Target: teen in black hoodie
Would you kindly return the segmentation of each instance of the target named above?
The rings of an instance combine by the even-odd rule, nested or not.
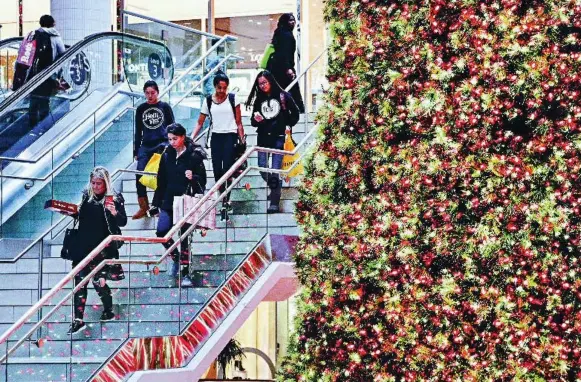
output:
[[[152,204],[160,209],[156,236],[163,237],[173,228],[173,205],[174,197],[186,194],[192,195],[204,193],[206,184],[206,171],[203,161],[207,157],[200,145],[195,145],[191,138],[187,137],[185,127],[176,123],[168,126],[168,140],[170,145],[162,156],[157,177],[157,186]],[[192,282],[189,276],[189,264],[186,260],[189,256],[189,238],[181,241],[181,251],[185,266],[182,270],[182,286],[191,286]],[[176,249],[172,254],[174,264],[172,275],[177,278],[180,261],[180,254]],[[173,243],[172,239],[163,245],[168,249]],[[185,224],[180,232],[185,232],[191,225]]]
[[[167,145],[167,126],[175,122],[173,112],[169,104],[158,100],[159,90],[158,86],[155,81],[149,80],[144,85],[143,90],[147,101],[136,108],[135,122],[134,158],[137,162],[137,171],[143,171],[151,157],[156,153],[163,151]],[[140,219],[146,216],[149,210],[149,202],[146,187],[139,182],[141,175],[136,175],[136,186],[139,206],[139,210],[133,215],[132,219]]]
[[[299,110],[291,95],[283,90],[281,88],[271,73],[265,70],[258,74],[246,104],[247,108],[252,107],[251,125],[257,127],[257,146],[276,149],[283,149],[286,129],[296,125],[299,119]],[[282,184],[278,174],[269,174],[261,171],[261,175],[271,189],[270,204],[267,213],[278,213]],[[258,152],[258,167],[268,167],[268,160],[269,154],[262,152]],[[272,157],[272,169],[281,169],[282,165],[283,155],[275,154]]]

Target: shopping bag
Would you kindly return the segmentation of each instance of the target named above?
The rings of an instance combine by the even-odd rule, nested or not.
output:
[[[301,154],[297,153],[293,155],[284,155],[283,160],[282,169],[286,170],[292,167],[295,162],[299,160]],[[300,161],[286,176],[286,181],[288,182],[290,178],[295,177],[302,174],[304,170],[303,166]],[[295,148],[295,144],[291,136],[290,132],[287,132],[285,137],[284,148],[285,151],[293,151]]]
[[[21,42],[16,60],[16,62],[27,67],[31,67],[34,61],[36,53],[36,48],[37,42],[34,38],[34,31],[29,33],[25,39]]]
[[[270,43],[266,45],[262,58],[259,65],[259,68],[263,69],[267,69],[268,63],[271,57],[271,56],[275,51],[274,46]]]
[[[144,170],[145,172],[149,172],[157,174],[158,172],[162,154],[154,153],[150,160],[148,162]],[[151,189],[156,190],[157,186],[157,175],[144,175],[139,179],[140,183],[146,187]]]
[[[186,220],[187,223],[192,224],[196,224],[198,228],[215,229],[216,227],[216,212],[215,203],[217,199],[209,198]],[[175,224],[191,211],[194,206],[202,199],[203,195],[197,194],[193,196],[187,195],[178,196],[174,197],[173,208],[173,223]],[[211,210],[202,217],[202,216],[209,208]],[[201,216],[202,218],[199,222],[195,223]]]

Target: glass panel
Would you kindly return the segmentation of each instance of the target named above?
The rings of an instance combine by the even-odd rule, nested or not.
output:
[[[206,37],[192,30],[185,30],[176,26],[161,24],[149,20],[139,16],[129,15],[125,15],[124,32],[135,35],[162,42],[167,45],[172,54],[171,57],[165,58],[171,62],[164,63],[164,66],[174,68],[177,76],[183,74],[185,69],[189,67],[193,62],[203,54],[204,44]],[[139,84],[139,79],[129,81],[133,86],[134,91],[140,91]],[[150,77],[157,81],[155,70],[155,66],[150,65],[151,69]],[[128,76],[132,76],[132,71],[127,69],[127,64],[125,69]],[[163,77],[165,73],[159,73],[158,76]],[[150,56],[148,62],[153,62]]]
[[[14,65],[21,39],[17,37],[3,40],[0,41],[0,102],[10,94],[11,92],[10,88],[12,83]],[[2,121],[0,121],[0,130],[2,127]]]
[[[86,43],[79,43],[60,60],[57,68],[50,73],[42,72],[14,94],[25,94],[25,96],[8,104],[0,105],[0,156],[25,159],[34,158],[47,143],[68,132],[67,127],[78,120],[68,115],[76,108],[84,109],[76,117],[77,119],[90,114],[86,108],[93,108],[109,98],[112,82],[112,45],[114,38],[110,37]],[[169,61],[169,53],[163,44],[125,36],[122,45],[127,52],[135,71],[141,73],[140,77],[149,72],[147,63],[149,58],[155,55],[163,61]],[[168,81],[170,81],[174,71],[168,69]]]

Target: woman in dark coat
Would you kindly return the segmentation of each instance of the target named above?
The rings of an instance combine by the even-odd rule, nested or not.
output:
[[[109,173],[106,168],[98,166],[94,168],[90,175],[89,184],[83,193],[82,200],[78,208],[78,213],[73,217],[78,218],[78,239],[75,246],[73,262],[73,268],[78,265],[81,261],[109,235],[121,235],[120,227],[126,226],[127,220],[123,196],[113,189]],[[114,320],[115,316],[112,310],[113,306],[112,301],[111,290],[106,283],[106,279],[117,280],[123,279],[121,266],[112,267],[106,266],[99,272],[95,274],[92,281],[95,289],[101,299],[104,309],[100,319],[103,322]],[[84,314],[87,297],[87,283],[74,296],[74,320],[69,330],[69,334],[77,333],[86,327],[84,320]],[[119,258],[118,248],[122,243],[113,241],[80,272],[75,276],[74,285],[79,283],[100,263],[105,259],[114,259]]]
[[[203,160],[207,158],[201,146],[194,144],[193,140],[186,136],[186,129],[181,125],[177,123],[168,126],[168,137],[169,145],[161,158],[157,178],[157,186],[152,204],[160,209],[158,224],[156,234],[159,238],[165,236],[173,226],[173,205],[174,197],[186,194],[192,195],[204,193],[206,184],[206,172]],[[181,256],[177,249],[173,251],[172,256],[174,263],[171,276],[178,277],[180,263],[186,266],[181,271],[182,278],[181,286],[188,287],[193,284],[189,276],[189,237],[181,242]],[[163,245],[168,248],[175,243],[171,239]],[[181,230],[182,234],[191,226],[186,223]]]
[[[266,69],[273,74],[275,79],[284,90],[296,77],[295,61],[296,41],[293,32],[296,22],[292,13],[286,13],[280,16],[277,27],[272,38],[272,42],[275,51],[271,56]],[[301,114],[305,112],[305,108],[298,84],[298,83],[289,90]]]
[[[251,125],[257,128],[257,146],[282,150],[284,146],[286,129],[290,129],[299,121],[299,111],[291,95],[280,87],[271,73],[265,70],[259,73],[252,88],[246,103],[247,108],[252,107]],[[282,184],[278,173],[270,173],[260,171],[261,175],[271,189],[270,198],[270,204],[266,213],[276,213],[280,211],[279,204],[281,196]],[[270,168],[280,170],[282,167],[283,155],[273,154]],[[258,167],[269,167],[268,163],[270,154],[263,152],[258,152]]]

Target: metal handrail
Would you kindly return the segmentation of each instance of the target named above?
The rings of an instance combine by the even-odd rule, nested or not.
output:
[[[157,238],[116,235],[111,235],[106,238],[95,248],[74,268],[34,305],[0,336],[0,344],[3,343],[23,325],[61,290],[84,268],[113,241],[121,241],[145,243],[167,243],[173,236],[200,207],[211,198],[248,159],[253,153],[258,151],[266,153],[284,155],[295,155],[318,129],[314,128],[295,147],[294,151],[288,151],[254,146],[247,150],[198,202],[191,210],[176,223],[165,236]],[[93,275],[106,264],[122,263],[147,264],[161,263],[196,227],[196,222],[189,227],[166,251],[158,260],[104,260],[91,272],[78,283],[75,288],[41,319],[18,341],[6,353],[0,360],[2,362],[42,325],[59,308],[67,302],[71,295],[87,284]],[[216,206],[250,170],[263,170],[275,173],[289,173],[302,160],[303,154],[288,170],[277,170],[255,166],[248,166],[214,202],[211,207],[207,209],[206,213]],[[322,57],[318,56],[315,61]],[[204,217],[200,216],[198,221]]]
[[[8,38],[1,40],[0,41],[0,49],[4,49],[8,47],[10,47],[11,44],[15,43],[19,43],[23,41],[24,37],[10,37],[12,38]]]
[[[168,48],[159,41],[142,37],[119,32],[100,32],[88,36],[77,43],[70,49],[65,51],[52,65],[45,69],[34,78],[34,81],[30,81],[25,84],[16,92],[15,92],[0,105],[0,114],[4,112],[7,108],[15,103],[20,101],[31,93],[39,83],[42,83],[53,75],[55,71],[59,69],[61,65],[71,58],[87,45],[91,43],[109,38],[126,39],[133,39],[161,46],[166,49]]]
[[[43,177],[30,177],[0,174],[0,178],[34,181],[45,181],[49,178],[64,166],[77,157],[79,152],[81,151],[91,144],[93,140],[107,130],[113,122],[111,122],[85,139],[78,150],[67,158],[58,166],[54,168],[47,174]],[[42,154],[33,159],[24,159],[0,157],[1,160],[30,163],[36,163],[41,160],[44,156],[56,147],[61,142],[57,141],[51,146],[43,151]],[[233,58],[238,59],[241,57],[231,54],[230,54],[221,61],[219,65],[207,74],[186,93],[186,95],[194,89],[202,85],[204,81],[208,79],[213,72],[223,64]],[[185,76],[182,75],[160,93],[160,97],[166,94],[169,90],[173,86]],[[112,98],[119,93],[114,93],[101,103],[97,110]],[[79,125],[91,118],[96,113],[92,113],[83,120]],[[115,118],[131,108],[124,108]],[[176,104],[182,101],[186,96],[180,98]],[[133,95],[128,92],[123,92],[127,95]]]
[[[200,207],[220,189],[241,165],[247,161],[251,154],[258,151],[273,154],[290,155],[294,156],[299,150],[307,142],[317,129],[313,128],[292,151],[288,151],[254,146],[245,152],[235,163],[184,217],[182,217],[166,235],[158,238],[115,235],[108,236],[77,265],[18,320],[0,336],[0,344],[4,343],[11,336],[73,279],[84,268],[113,241],[148,243],[167,243],[172,237]],[[158,264],[165,260],[178,245],[195,229],[197,224],[204,216],[200,216],[197,221],[188,228],[173,245],[166,249],[165,253],[157,259],[143,260],[120,260],[106,259],[101,262],[58,303],[46,314],[19,340],[12,346],[0,360],[0,364],[4,361],[42,325],[62,306],[67,302],[72,295],[89,282],[96,273],[106,265],[111,264]],[[267,171],[282,174],[288,174],[299,164],[303,157],[304,152],[288,170],[278,170],[249,165],[214,202],[211,207],[207,209],[206,213],[216,206],[250,170]]]
[[[321,52],[307,67],[305,70],[290,83],[285,90],[288,91],[296,84],[298,83],[299,79],[305,75],[310,69],[323,55],[329,48],[328,44]]]
[[[154,18],[155,17],[147,16],[127,10],[123,10],[122,13],[132,16],[141,18],[160,24],[172,27],[197,34],[216,39],[223,37],[221,36],[202,31],[192,28],[173,23]],[[230,36],[230,41],[235,41],[239,40],[236,37]]]

